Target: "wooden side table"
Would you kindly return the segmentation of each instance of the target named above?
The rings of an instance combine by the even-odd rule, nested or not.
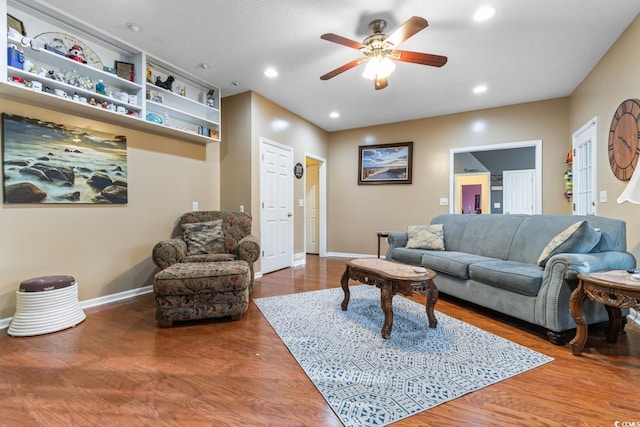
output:
[[[377,250],[377,257],[380,258],[381,254],[381,240],[382,238],[386,238],[389,236],[389,232],[383,231],[378,231],[377,234],[378,239]]]
[[[609,318],[609,323],[606,335],[608,343],[616,343],[619,335],[621,324],[621,308],[640,307],[640,281],[632,278],[630,273],[624,270],[613,270],[590,273],[585,275],[578,274],[579,284],[570,296],[570,312],[576,324],[576,336],[570,343],[571,352],[577,356],[581,355],[587,339],[588,327],[583,315],[583,304],[586,297],[594,301],[604,304]]]

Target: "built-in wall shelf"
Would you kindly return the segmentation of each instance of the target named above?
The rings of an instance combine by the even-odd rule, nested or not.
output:
[[[0,37],[0,97],[15,101],[156,134],[203,144],[219,141],[221,136],[220,117],[220,93],[217,87],[159,58],[150,57],[146,53],[115,39],[52,7],[42,0],[0,0],[0,14],[9,15],[24,24],[27,36],[11,30],[8,21],[3,19],[0,25],[7,37]],[[68,58],[63,50],[58,49],[60,54],[47,47],[45,34],[60,34],[64,45],[79,40],[99,61],[84,63]],[[116,63],[130,64],[135,72],[131,80],[113,72]],[[164,80],[170,75],[175,79],[170,91],[155,85],[156,76]],[[19,53],[21,61],[10,60],[11,48]]]

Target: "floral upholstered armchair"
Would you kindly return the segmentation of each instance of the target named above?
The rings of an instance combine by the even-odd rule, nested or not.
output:
[[[207,262],[243,260],[248,263],[251,274],[250,290],[253,287],[254,273],[253,265],[260,255],[260,247],[256,237],[251,234],[252,218],[250,214],[245,212],[203,211],[194,211],[183,214],[180,219],[173,238],[162,241],[156,244],[152,252],[152,260],[159,268],[164,269],[176,263]]]

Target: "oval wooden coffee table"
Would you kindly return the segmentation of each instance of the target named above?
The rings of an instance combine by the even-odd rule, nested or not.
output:
[[[348,285],[349,279],[357,280],[362,283],[378,287],[381,291],[381,307],[385,317],[381,333],[382,337],[386,339],[390,339],[393,322],[392,299],[397,292],[407,296],[414,294],[427,295],[426,306],[426,312],[429,322],[429,327],[434,329],[437,325],[437,320],[434,313],[434,308],[438,298],[438,291],[433,281],[436,276],[434,271],[427,269],[421,269],[425,272],[417,272],[418,267],[389,261],[377,258],[365,258],[361,259],[354,259],[346,263],[346,268],[341,279],[341,286],[344,292],[344,297],[341,307],[343,311],[347,310],[350,297],[350,293]]]

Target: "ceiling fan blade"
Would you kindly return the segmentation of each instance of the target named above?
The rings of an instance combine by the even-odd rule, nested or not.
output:
[[[385,42],[391,43],[392,45],[397,46],[428,26],[428,22],[424,18],[413,16],[392,33],[386,38]]]
[[[388,78],[384,77],[386,78],[382,78],[376,79],[374,81],[376,90],[380,90],[386,88],[388,85]]]
[[[329,41],[349,47],[358,50],[359,50],[365,47],[362,43],[337,35],[333,33],[327,33],[320,36],[322,40],[323,39]]]
[[[413,63],[430,66],[441,67],[447,63],[448,59],[446,56],[443,56],[430,54],[415,52],[400,50],[394,50],[392,53],[392,59],[403,62]]]
[[[327,80],[332,78],[346,71],[359,65],[369,59],[363,56],[363,57],[359,58],[348,63],[336,69],[331,71],[320,77],[321,80]]]

